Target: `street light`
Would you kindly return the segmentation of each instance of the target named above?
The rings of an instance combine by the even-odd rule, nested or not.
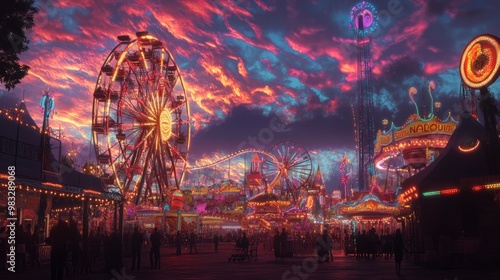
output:
[[[439,114],[439,112],[441,108],[441,102],[437,101],[434,103],[435,111],[436,109],[436,114]]]
[[[388,119],[383,119],[382,122],[383,128],[384,126],[384,131],[388,130],[387,129],[388,121]]]

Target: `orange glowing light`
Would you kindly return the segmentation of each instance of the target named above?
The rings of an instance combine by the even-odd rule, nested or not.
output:
[[[159,119],[159,124],[161,139],[164,142],[168,141],[170,138],[172,134],[172,129],[171,125],[172,123],[172,119],[170,111],[168,108],[164,108],[161,113]]]
[[[462,152],[471,152],[475,150],[479,146],[480,142],[480,141],[476,139],[474,144],[469,147],[470,146],[466,147],[458,146],[458,149]]]
[[[460,65],[460,74],[463,81],[468,87],[476,89],[489,86],[498,78],[500,66],[500,60],[499,56],[500,50],[499,38],[488,34],[484,35],[481,35],[473,39],[466,47],[462,55]]]
[[[91,190],[84,190],[84,193],[87,194],[93,194],[100,195],[101,193],[102,192]]]
[[[485,188],[485,186],[483,185],[479,185],[477,186],[473,186],[472,189],[473,191],[477,191],[484,190]]]
[[[50,187],[58,188],[62,188],[64,187],[60,184],[47,182],[43,182],[42,185]]]

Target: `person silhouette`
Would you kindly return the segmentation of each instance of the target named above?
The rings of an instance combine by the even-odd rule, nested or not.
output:
[[[137,263],[137,270],[140,270],[141,256],[141,249],[143,241],[143,235],[139,232],[139,228],[137,226],[135,227],[134,228],[134,232],[132,235],[131,241],[132,259],[132,266],[131,270],[134,270]],[[136,260],[137,258],[137,262],[136,264]]]
[[[216,232],[213,238],[214,245],[215,249],[215,253],[219,253],[218,252],[219,238],[217,234]]]
[[[176,255],[181,255],[182,240],[182,236],[179,230],[176,235],[176,240],[175,238],[176,246]]]
[[[63,280],[64,268],[68,250],[67,244],[69,240],[69,228],[68,224],[64,221],[60,219],[57,224],[53,226],[50,232],[48,242],[51,246],[51,255],[50,259],[51,275],[51,280]]]
[[[404,244],[402,236],[400,229],[397,229],[396,232],[393,242],[394,242],[393,249],[394,247],[394,253],[396,265],[396,271],[399,275],[401,268],[401,263],[403,258]]]
[[[193,232],[195,231],[191,231],[191,232],[189,236],[190,251],[190,255],[192,252],[193,246],[194,248],[196,253],[198,253],[197,250],[196,243],[197,235]]]
[[[158,228],[155,227],[150,237],[151,244],[150,259],[151,265],[151,269],[159,269],[159,265],[160,265],[159,261],[160,257],[161,237],[159,231],[158,233]]]

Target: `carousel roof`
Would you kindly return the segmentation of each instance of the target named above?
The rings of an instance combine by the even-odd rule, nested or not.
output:
[[[280,200],[275,194],[269,193],[260,193],[249,200],[247,204],[251,207],[265,207],[266,209],[262,211],[266,212],[268,211],[275,212],[270,210],[269,207],[273,207],[277,211],[279,211],[279,209],[288,207],[290,205],[290,201],[284,200]]]
[[[399,210],[399,205],[397,201],[393,202],[386,202],[381,200],[377,195],[371,193],[367,193],[363,198],[359,200],[340,203],[337,208],[337,214],[343,216],[355,216],[374,217],[378,218],[392,216]]]

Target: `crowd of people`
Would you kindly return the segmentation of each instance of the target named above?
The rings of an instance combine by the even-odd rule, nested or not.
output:
[[[395,259],[397,272],[399,273],[403,256],[404,244],[399,230],[393,235],[387,229],[383,235],[378,235],[374,228],[351,235],[346,233],[344,240],[337,234],[325,230],[321,232],[287,231],[284,227],[280,232],[277,228],[273,234],[269,230],[251,231],[245,232],[241,230],[213,232],[178,231],[170,234],[164,233],[157,228],[151,229],[141,229],[137,226],[131,231],[125,231],[122,240],[118,233],[107,233],[100,228],[90,231],[88,242],[87,251],[84,251],[82,235],[75,221],[66,222],[60,219],[57,224],[52,227],[45,243],[51,246],[50,259],[51,279],[63,279],[64,275],[84,274],[96,269],[98,262],[104,261],[106,271],[120,271],[123,266],[122,256],[132,257],[132,270],[141,270],[141,256],[145,251],[149,251],[149,258],[151,269],[160,269],[160,247],[175,247],[176,255],[180,256],[184,253],[197,254],[198,250],[197,243],[211,244],[214,253],[218,253],[219,246],[221,242],[235,243],[237,247],[245,249],[249,247],[250,242],[256,242],[264,252],[273,252],[277,260],[292,256],[316,254],[319,262],[328,262],[333,261],[333,248],[344,249],[346,253],[353,253],[358,260],[382,257],[386,259]],[[21,270],[26,269],[27,265],[40,268],[40,262],[38,258],[38,246],[41,243],[38,226],[31,230],[31,225],[25,227],[19,226],[17,232],[16,249],[20,261],[15,265]],[[355,250],[349,251],[352,246]]]
[[[355,255],[356,259],[375,259],[378,257],[382,257],[385,259],[392,259],[396,248],[395,247],[397,240],[395,241],[396,233],[390,233],[388,229],[381,235],[377,234],[375,228],[371,228],[367,233],[365,229],[361,232],[358,231],[357,234],[346,234],[343,244],[345,244],[344,249],[346,255],[351,253]]]

